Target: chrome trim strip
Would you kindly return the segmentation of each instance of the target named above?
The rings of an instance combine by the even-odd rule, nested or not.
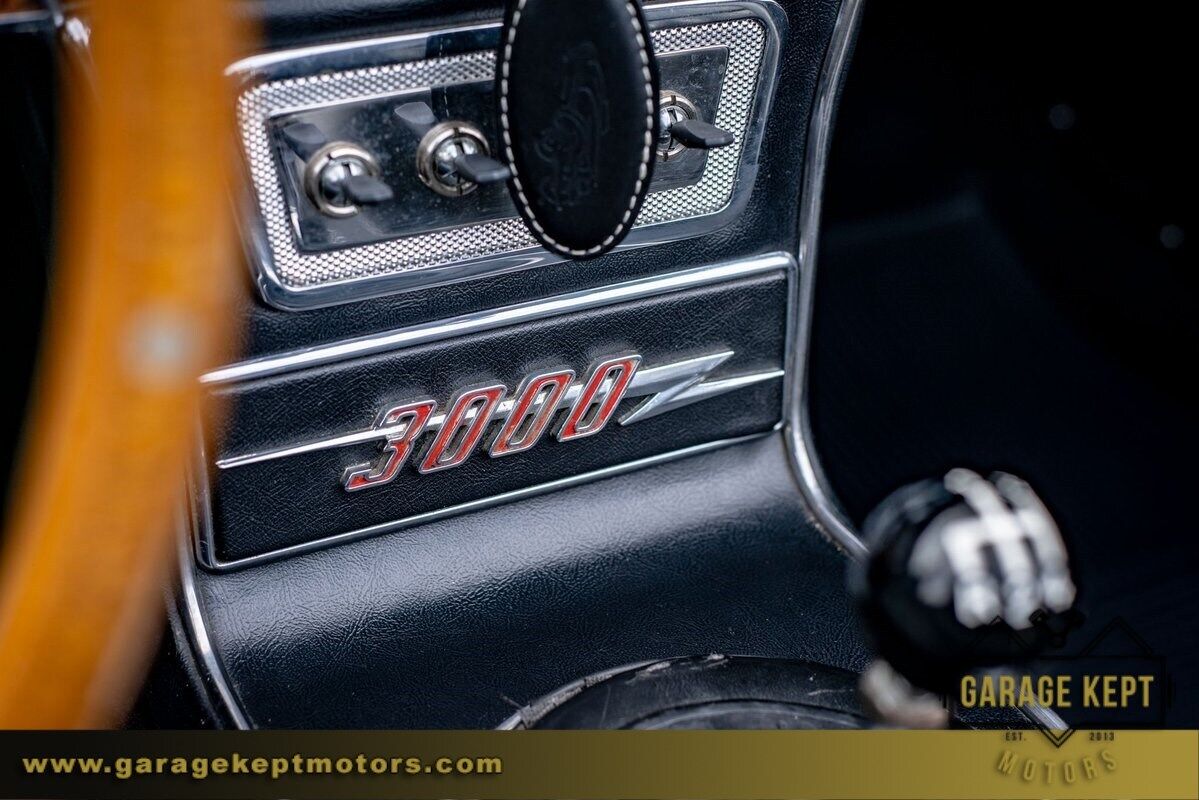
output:
[[[195,584],[195,568],[194,554],[188,544],[191,537],[187,533],[188,525],[180,525],[184,535],[180,536],[177,551],[179,561],[180,593],[184,613],[180,615],[198,663],[216,690],[216,696],[234,727],[240,730],[249,730],[251,726],[230,684],[208,633],[205,616]]]
[[[622,426],[636,423],[696,402],[749,386],[783,377],[785,373],[781,368],[702,382],[693,381],[680,387],[673,387],[635,409],[619,420]],[[638,391],[645,391],[644,387],[638,386]]]
[[[366,45],[388,48],[397,48],[413,45],[423,46],[425,41],[431,37],[449,32],[464,34],[481,33],[496,30],[502,26],[497,21],[456,26],[446,29],[397,34],[372,38],[368,41],[354,39],[345,41],[303,46],[251,55],[236,62],[226,69],[226,75],[230,77],[244,76],[255,77],[268,73],[272,78],[300,76],[304,71],[276,74],[271,70],[290,63],[313,59],[327,59],[340,54],[357,52]],[[656,14],[658,9],[686,10],[690,7],[706,7],[712,5],[712,0],[677,0],[673,2],[654,2],[650,7]],[[776,0],[761,0],[763,6],[771,8],[773,13],[782,12]],[[334,61],[330,68],[343,68],[347,66]]]
[[[769,431],[705,443],[547,482],[537,485],[393,521],[353,530],[257,555],[229,561],[220,561],[214,557],[212,525],[202,521],[203,542],[197,542],[197,547],[206,547],[196,555],[208,569],[218,572],[227,572],[329,547],[334,545],[391,532],[461,514],[475,511],[618,475],[731,445],[751,441],[771,435],[777,430],[777,426]],[[200,521],[208,520],[208,514],[203,510],[197,515]]]
[[[849,54],[863,4],[862,0],[843,0],[821,71],[814,110],[810,125],[801,197],[798,293],[793,296],[793,332],[792,390],[787,409],[787,440],[793,466],[805,503],[821,530],[854,559],[864,558],[868,549],[835,501],[826,481],[813,445],[807,406],[807,374],[816,265],[824,182],[836,105]]]
[[[53,32],[57,26],[57,18],[50,8],[28,8],[18,10],[0,11],[0,34],[7,35],[37,34]]]
[[[381,49],[390,49],[398,46],[417,45],[422,49],[429,38],[447,32],[446,30],[432,31],[421,31],[378,37],[365,41],[359,39],[292,48],[261,53],[238,60],[225,69],[226,77],[248,79],[267,76],[271,69],[284,65],[359,51],[366,46]],[[489,22],[470,25],[456,26],[448,30],[461,35],[466,35],[495,30],[500,27],[498,23]],[[271,73],[269,77],[295,77],[286,73],[279,75]],[[345,68],[335,62],[333,68]]]
[[[276,356],[264,357],[233,364],[205,373],[200,380],[206,384],[224,384],[277,375],[293,371],[440,341],[450,338],[567,314],[590,310],[629,300],[652,297],[676,291],[709,285],[731,279],[795,268],[795,260],[789,253],[775,253],[751,259],[686,270],[656,277],[636,279],[603,287],[564,294],[549,299],[528,302],[342,341],[334,344],[307,348]]]

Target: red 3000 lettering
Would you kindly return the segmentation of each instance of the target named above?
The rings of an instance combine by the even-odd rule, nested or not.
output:
[[[436,402],[427,399],[389,407],[379,417],[374,428],[385,438],[382,455],[376,461],[347,468],[342,484],[350,492],[390,483],[399,474],[423,434],[433,433],[427,448],[419,458],[418,472],[427,473],[457,467],[481,444],[492,421],[503,420],[485,445],[490,456],[497,457],[527,450],[537,444],[559,410],[569,408],[555,435],[562,442],[597,434],[607,425],[625,395],[641,362],[639,354],[605,358],[593,366],[584,382],[575,384],[575,372],[570,369],[533,374],[525,378],[511,398],[506,399],[507,388],[500,384],[472,387],[458,392],[443,413],[436,413]]]

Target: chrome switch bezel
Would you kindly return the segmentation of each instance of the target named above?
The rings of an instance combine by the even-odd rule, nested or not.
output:
[[[295,210],[285,199],[269,123],[280,116],[336,103],[362,101],[378,83],[371,80],[387,71],[405,70],[405,83],[375,96],[397,98],[436,85],[478,79],[479,71],[494,70],[494,53],[501,25],[493,23],[265,53],[234,63],[227,73],[240,84],[238,105],[243,174],[239,214],[255,283],[266,303],[284,310],[304,310],[557,263],[564,259],[537,246],[513,211],[512,217],[318,252],[302,251],[295,238]],[[788,26],[784,10],[773,0],[692,0],[649,5],[645,10],[655,43],[665,55],[726,46],[755,49],[752,75],[742,68],[738,85],[749,94],[738,107],[736,144],[708,154],[698,183],[652,190],[639,222],[619,249],[625,250],[712,233],[737,218],[747,202],[757,175],[758,155],[779,72],[780,44]],[[344,98],[329,88],[340,78],[356,88]],[[716,114],[723,113],[732,77],[726,77]],[[728,32],[761,31],[739,44]]]

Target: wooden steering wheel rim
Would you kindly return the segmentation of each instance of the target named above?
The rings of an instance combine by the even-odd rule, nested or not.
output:
[[[111,726],[123,721],[158,639],[163,617],[163,588],[169,581],[175,517],[183,500],[187,462],[193,449],[199,373],[225,357],[232,337],[225,316],[238,263],[226,181],[234,103],[223,69],[241,52],[238,17],[220,0],[94,0],[87,9],[90,40],[80,75],[66,72],[63,163],[56,261],[37,380],[0,548],[0,727],[66,728]]]

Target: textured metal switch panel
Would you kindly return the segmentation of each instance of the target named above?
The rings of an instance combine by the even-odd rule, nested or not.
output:
[[[395,101],[396,105],[415,95],[439,97],[438,88],[492,81],[498,26],[488,25],[440,33],[396,37],[327,48],[312,48],[251,58],[231,68],[246,81],[237,105],[240,131],[252,189],[243,213],[258,285],[267,301],[282,308],[309,308],[499,272],[549,265],[561,259],[537,247],[512,209],[510,216],[491,208],[478,222],[462,224],[462,212],[443,219],[428,211],[438,200],[432,192],[405,197],[414,217],[395,227],[403,234],[386,239],[388,228],[343,247],[326,235],[316,248],[301,235],[306,217],[296,207],[307,200],[288,187],[294,177],[285,173],[274,128],[279,120],[330,107],[365,101]],[[654,46],[666,76],[661,87],[687,93],[689,80],[698,82],[691,91],[716,96],[712,122],[737,136],[734,145],[698,155],[688,176],[668,162],[656,180],[632,234],[622,247],[687,237],[710,231],[733,219],[753,186],[761,135],[776,77],[780,35],[786,19],[772,2],[658,4],[647,9]],[[703,76],[687,73],[687,54],[710,54],[717,47],[727,52],[722,84],[714,91],[697,85]]]

